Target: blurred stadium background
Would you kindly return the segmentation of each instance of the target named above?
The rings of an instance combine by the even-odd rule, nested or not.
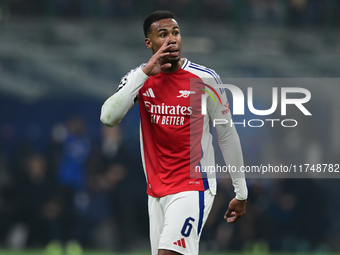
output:
[[[149,251],[148,234],[147,199],[139,152],[139,113],[136,105],[117,128],[108,129],[99,122],[100,108],[104,100],[115,92],[121,77],[131,69],[148,60],[151,53],[144,47],[142,25],[145,16],[153,10],[166,9],[174,11],[180,23],[183,37],[183,55],[192,61],[211,67],[223,78],[338,78],[340,74],[340,0],[88,0],[0,0],[0,254],[35,249],[46,249],[47,253],[58,252],[58,244],[65,245],[70,253],[76,255],[80,248],[112,252],[130,252]],[[250,193],[246,216],[236,225],[226,225],[222,218],[228,202],[234,195],[229,179],[220,179],[218,196],[202,237],[201,250],[215,252],[252,252],[258,254],[279,252],[326,254],[340,251],[339,180],[335,178],[327,179],[308,178],[304,179],[248,179]],[[303,121],[299,129],[262,129],[238,128],[246,164],[258,165],[264,162],[313,163],[340,163],[340,116],[339,85],[327,86],[321,84],[313,91],[310,106],[315,116]],[[266,88],[258,88],[259,95]]]

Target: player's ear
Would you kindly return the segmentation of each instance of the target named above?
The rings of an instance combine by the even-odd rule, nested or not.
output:
[[[145,44],[147,48],[152,49],[152,43],[150,39],[151,38],[146,37],[148,38],[145,38]]]

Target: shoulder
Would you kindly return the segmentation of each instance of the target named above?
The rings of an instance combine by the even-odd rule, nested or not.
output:
[[[205,66],[194,63],[188,60],[187,59],[183,66],[183,69],[193,73],[201,78],[212,78],[214,79],[216,83],[221,84],[219,75],[215,72],[216,71]]]
[[[146,64],[147,63],[144,63],[139,66],[135,68],[130,70],[127,74],[122,77],[117,90],[119,90],[127,84],[129,77],[134,75],[137,71],[143,68]]]

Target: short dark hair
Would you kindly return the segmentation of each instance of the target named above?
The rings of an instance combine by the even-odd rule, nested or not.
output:
[[[167,18],[175,19],[175,16],[171,11],[161,10],[160,11],[156,11],[150,14],[145,18],[143,26],[145,38],[147,35],[151,30],[151,25],[155,22],[164,19],[169,19]]]

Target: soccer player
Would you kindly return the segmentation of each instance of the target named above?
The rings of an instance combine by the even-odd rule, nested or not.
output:
[[[212,70],[181,57],[181,37],[180,28],[172,12],[166,11],[156,11],[148,16],[144,22],[145,45],[152,51],[153,55],[148,62],[131,71],[123,77],[118,87],[118,91],[105,101],[102,107],[101,120],[105,125],[112,126],[117,125],[137,100],[139,104],[140,114],[141,119],[140,134],[142,161],[147,181],[147,186],[150,227],[150,236],[152,255],[186,254],[191,255],[198,254],[199,241],[202,229],[210,212],[216,192],[216,177],[211,173],[202,172],[192,175],[193,169],[202,168],[215,165],[213,148],[209,122],[214,119],[231,119],[225,91],[217,89],[221,104],[216,104],[212,98],[207,97],[207,114],[203,115],[196,105],[190,105],[190,100],[199,95],[203,90],[190,86],[192,78],[201,79],[201,86],[212,88],[221,82],[219,76]],[[240,169],[243,163],[241,147],[235,127],[226,124],[215,126],[220,146],[225,162]],[[244,176],[230,174],[236,195],[230,202],[224,217],[229,224],[238,220],[245,212],[247,197],[247,189]]]

